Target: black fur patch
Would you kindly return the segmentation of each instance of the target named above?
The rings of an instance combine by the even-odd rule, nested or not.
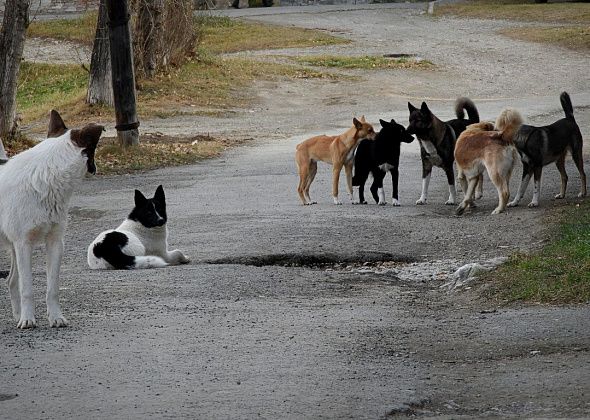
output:
[[[125,234],[115,231],[106,234],[103,240],[95,245],[93,249],[93,253],[97,258],[101,258],[105,260],[116,269],[129,269],[135,267],[135,257],[127,255],[122,252],[122,248],[126,246],[128,242],[128,238]]]

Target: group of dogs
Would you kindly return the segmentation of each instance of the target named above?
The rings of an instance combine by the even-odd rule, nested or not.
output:
[[[503,212],[506,206],[517,206],[532,176],[536,182],[531,206],[537,206],[542,167],[554,161],[561,175],[561,189],[556,198],[564,198],[567,182],[564,161],[569,150],[579,171],[582,183],[579,197],[586,196],[586,179],[583,167],[582,136],[573,114],[573,108],[569,95],[565,92],[559,97],[566,117],[548,126],[538,127],[522,124],[522,117],[515,109],[505,109],[493,123],[479,121],[479,114],[473,102],[466,98],[459,98],[456,104],[456,119],[444,122],[435,116],[424,102],[419,109],[409,103],[409,124],[407,128],[397,122],[380,120],[382,129],[377,133],[364,117],[353,119],[353,126],[342,135],[313,137],[297,145],[296,156],[300,179],[298,190],[302,204],[313,204],[309,194],[310,186],[316,174],[319,160],[333,165],[332,193],[335,204],[340,204],[338,197],[339,176],[343,166],[346,173],[348,192],[352,195],[354,185],[359,188],[359,203],[364,203],[364,185],[370,173],[373,177],[371,192],[376,202],[384,205],[383,180],[387,172],[391,173],[393,184],[393,204],[398,205],[398,171],[401,143],[411,143],[416,135],[420,143],[422,164],[422,193],[416,204],[426,204],[431,173],[433,166],[441,167],[446,172],[449,188],[448,204],[455,204],[456,196],[453,165],[457,163],[459,180],[465,196],[457,210],[457,215],[474,206],[474,199],[481,195],[482,176],[485,169],[498,190],[499,204],[494,213]],[[51,110],[47,139],[0,165],[0,247],[8,250],[11,262],[7,280],[13,314],[20,329],[35,327],[32,275],[32,256],[34,245],[45,243],[47,256],[47,314],[51,328],[69,325],[59,305],[59,276],[64,247],[63,241],[70,199],[77,185],[85,176],[96,172],[94,157],[104,126],[90,123],[81,129],[68,129],[58,113]],[[87,260],[91,269],[119,269],[148,268],[187,263],[190,259],[179,250],[168,251],[168,237],[165,192],[160,185],[152,198],[146,198],[139,190],[135,190],[135,207],[119,227],[102,232],[88,247]],[[508,204],[508,182],[519,153],[523,164],[523,178],[516,197]]]
[[[460,216],[467,208],[475,207],[475,200],[482,196],[484,170],[497,189],[499,202],[492,214],[502,213],[508,207],[517,206],[522,198],[531,178],[534,177],[534,192],[529,207],[538,207],[542,169],[545,165],[555,162],[561,177],[561,190],[554,198],[564,198],[568,179],[565,169],[565,157],[570,152],[581,179],[581,189],[577,197],[587,196],[586,177],[583,166],[583,141],[581,131],[575,120],[571,100],[566,91],[559,98],[566,117],[549,125],[540,127],[523,124],[523,117],[513,108],[505,108],[493,123],[480,121],[478,110],[471,100],[463,97],[458,99],[455,107],[456,119],[443,121],[436,117],[424,101],[419,109],[408,102],[410,124],[406,127],[393,121],[380,120],[381,130],[377,133],[364,117],[353,119],[353,126],[342,134],[334,136],[321,135],[310,138],[297,145],[295,156],[299,175],[298,194],[303,205],[316,204],[310,199],[309,190],[317,171],[317,162],[322,161],[332,165],[332,196],[335,204],[341,204],[338,195],[339,176],[343,166],[346,174],[347,189],[354,203],[366,204],[363,186],[371,173],[373,180],[370,190],[375,201],[381,205],[386,204],[383,188],[383,180],[388,171],[392,176],[392,205],[399,206],[398,192],[400,143],[411,143],[416,136],[420,144],[422,167],[422,191],[416,205],[426,204],[432,169],[435,165],[443,169],[448,181],[449,197],[445,204],[456,205],[454,162],[458,170],[458,177],[464,196],[455,213]],[[515,164],[520,156],[523,167],[522,179],[516,196],[509,202],[509,182]],[[353,187],[358,187],[358,199],[354,198]]]

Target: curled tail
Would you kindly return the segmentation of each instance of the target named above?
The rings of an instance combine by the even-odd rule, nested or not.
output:
[[[574,120],[573,106],[569,95],[567,92],[562,92],[560,96],[560,101],[563,109],[565,113],[566,118]]]
[[[467,111],[469,121],[472,123],[476,123],[480,121],[479,113],[473,101],[468,98],[464,97],[457,98],[455,105],[455,113],[458,119],[465,119],[465,111]]]
[[[495,122],[495,130],[502,131],[502,139],[506,142],[512,142],[516,133],[520,127],[523,123],[523,117],[516,109],[512,108],[505,108],[500,114],[497,118]]]

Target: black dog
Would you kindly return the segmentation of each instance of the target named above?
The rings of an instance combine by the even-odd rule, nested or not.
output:
[[[374,178],[370,190],[375,201],[380,205],[386,204],[383,188],[383,180],[388,170],[391,173],[393,190],[392,195],[392,204],[399,207],[398,192],[398,180],[399,176],[398,169],[400,153],[400,146],[401,142],[410,143],[414,140],[413,136],[409,134],[403,126],[396,123],[392,118],[391,122],[380,120],[382,128],[374,140],[365,140],[361,141],[355,153],[354,167],[353,186],[359,187],[359,204],[366,204],[364,197],[364,186],[370,172]]]
[[[468,125],[479,122],[479,114],[473,102],[467,98],[458,98],[455,105],[455,111],[457,118],[444,122],[437,118],[429,109],[424,101],[419,109],[408,102],[408,107],[410,112],[407,132],[416,135],[420,143],[421,148],[422,172],[422,193],[416,204],[426,204],[431,173],[433,165],[441,167],[445,171],[449,187],[449,198],[445,204],[454,206],[456,199],[456,193],[453,164],[454,160],[454,150],[456,139],[465,129]],[[465,109],[469,118],[465,119]]]
[[[582,153],[583,139],[579,127],[574,119],[572,101],[567,93],[563,92],[560,96],[560,101],[566,117],[548,126],[537,127],[528,125],[522,125],[513,138],[523,164],[523,173],[520,186],[514,199],[508,206],[517,206],[527,187],[530,179],[534,174],[534,191],[532,200],[528,207],[534,207],[538,206],[542,168],[549,163],[555,162],[561,176],[561,186],[560,193],[555,196],[556,199],[564,198],[568,179],[565,169],[565,158],[569,149],[574,162],[579,172],[581,180],[581,190],[577,197],[583,197],[587,195],[586,178],[583,166],[583,157]]]

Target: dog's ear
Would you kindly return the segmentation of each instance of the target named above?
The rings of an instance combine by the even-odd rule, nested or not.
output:
[[[67,131],[67,127],[66,127],[64,122],[59,113],[55,110],[50,110],[50,114],[47,138],[51,138],[54,137],[58,137],[62,135]]]
[[[81,129],[76,129],[72,130],[71,135],[71,141],[78,147],[86,149],[90,148],[95,149],[100,138],[100,137],[105,129],[104,126],[92,123],[87,125]]]
[[[154,201],[155,200],[163,204],[164,202],[165,204],[165,195],[164,190],[162,185],[159,185],[156,190],[154,197]]]
[[[416,110],[417,110],[417,108],[413,106],[409,101],[408,104],[408,108],[410,112],[410,113]]]
[[[363,114],[360,118],[360,120],[362,123],[366,123],[366,120],[364,115]]]
[[[138,190],[136,188],[135,193],[134,200],[136,208],[141,206],[147,202],[147,198]]]
[[[379,121],[381,126],[384,128],[390,124],[386,121],[381,119]]]
[[[397,124],[395,120],[393,119],[391,119],[390,124],[393,125]]]
[[[430,111],[426,103],[424,102],[422,102],[420,111],[426,114],[430,114]]]
[[[353,123],[357,130],[358,130],[362,129],[363,125],[362,122],[361,122],[355,118],[353,118]]]

